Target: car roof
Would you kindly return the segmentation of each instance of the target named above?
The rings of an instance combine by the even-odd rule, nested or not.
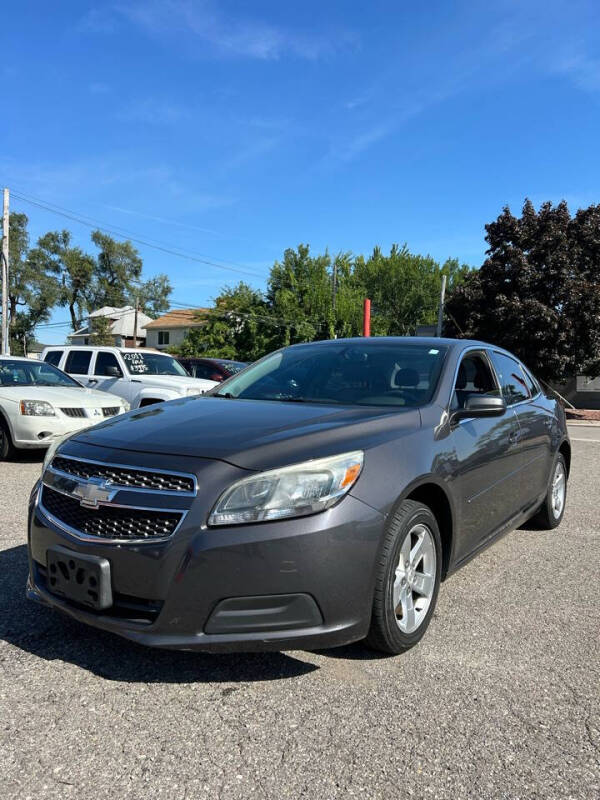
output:
[[[311,345],[316,345],[324,347],[340,344],[360,344],[366,346],[375,346],[380,343],[393,344],[405,344],[414,345],[418,344],[431,347],[438,345],[442,345],[454,349],[464,350],[473,347],[504,349],[482,341],[469,339],[458,339],[439,337],[401,336],[376,336],[374,337],[362,337],[344,338],[301,343],[292,345],[289,347],[299,348]]]
[[[53,345],[45,348],[45,351],[75,349],[79,350],[94,351],[106,350],[124,353],[125,352],[143,352],[164,355],[172,355],[167,353],[162,353],[158,350],[151,348],[137,347],[139,348],[127,347],[119,347],[112,345],[100,346],[102,345]]]
[[[13,361],[21,361],[29,363],[34,362],[42,363],[39,359],[35,358],[30,358],[23,356],[16,356],[5,354],[0,356],[0,361],[8,360]]]

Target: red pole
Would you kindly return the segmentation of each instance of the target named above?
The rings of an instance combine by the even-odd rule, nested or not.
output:
[[[363,336],[368,337],[370,336],[371,308],[371,303],[370,299],[364,299],[363,318]]]

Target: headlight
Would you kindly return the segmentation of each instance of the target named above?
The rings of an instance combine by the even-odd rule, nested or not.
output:
[[[46,469],[52,460],[59,446],[63,444],[66,440],[75,435],[77,431],[59,437],[52,441],[47,450],[43,461],[42,470],[42,476]]]
[[[122,401],[122,407],[124,412],[128,412],[129,411],[131,407],[129,403],[127,401],[123,400]]]
[[[35,416],[55,416],[55,411],[51,404],[42,400],[20,400],[20,412],[22,415]]]
[[[325,510],[347,493],[357,480],[362,468],[364,455],[361,450],[337,456],[310,461],[287,467],[260,473],[238,481],[221,495],[209,517],[208,524],[212,526],[240,524],[302,516]]]

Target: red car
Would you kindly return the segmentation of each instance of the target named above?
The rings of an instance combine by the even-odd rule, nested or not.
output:
[[[178,360],[192,377],[201,378],[213,381],[221,382],[245,368],[248,363],[224,359],[210,358],[179,358]]]

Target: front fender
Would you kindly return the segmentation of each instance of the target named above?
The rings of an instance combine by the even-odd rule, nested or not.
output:
[[[138,408],[143,401],[146,400],[167,401],[180,398],[184,396],[175,390],[148,386],[141,389],[139,393],[135,396],[131,405],[132,408]]]

